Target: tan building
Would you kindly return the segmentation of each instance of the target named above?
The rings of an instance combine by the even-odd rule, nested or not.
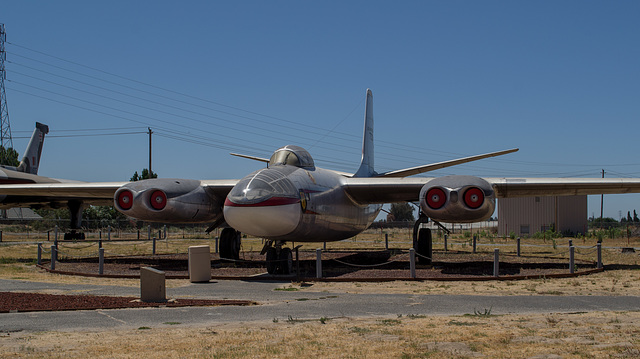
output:
[[[512,232],[521,237],[532,236],[537,232],[543,232],[550,229],[554,229],[561,233],[585,233],[587,229],[587,196],[539,197],[509,198],[499,198],[498,203],[498,235],[507,236]]]

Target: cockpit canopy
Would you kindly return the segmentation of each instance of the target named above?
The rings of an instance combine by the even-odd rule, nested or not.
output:
[[[269,161],[269,167],[273,166],[284,165],[289,165],[304,168],[311,168],[315,167],[313,159],[309,153],[303,148],[298,146],[292,145],[287,145],[275,151],[271,157]]]

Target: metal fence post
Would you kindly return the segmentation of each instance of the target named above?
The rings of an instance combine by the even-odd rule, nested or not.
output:
[[[598,242],[596,246],[597,250],[597,268],[599,269],[603,268],[602,257],[602,249],[601,242]]]
[[[498,277],[499,275],[499,249],[495,248],[497,249],[494,249],[494,264],[493,269],[494,273],[494,277]]]
[[[321,277],[322,279],[322,262],[321,258],[322,254],[322,249],[318,248],[317,250],[316,248],[316,278],[320,279]]]
[[[410,272],[411,278],[416,278],[416,274],[415,257],[415,249],[413,248],[411,248],[409,252],[410,254]]]
[[[42,243],[39,242],[37,245],[37,264],[40,265],[41,265],[42,253]]]
[[[389,249],[388,234],[389,233],[385,233],[385,250],[388,250]]]
[[[51,270],[55,270],[55,263],[57,259],[57,250],[55,245],[52,245],[51,248]]]
[[[474,255],[476,253],[477,239],[476,235],[474,235],[473,238],[473,251]]]
[[[448,250],[448,236],[446,233],[444,236],[444,251],[447,252]]]
[[[521,239],[519,236],[517,239],[517,256],[520,257],[521,255]]]
[[[54,244],[56,247],[57,249],[58,243],[58,226],[56,225],[54,229]]]
[[[108,236],[107,238],[110,242],[111,238],[111,232],[112,230],[110,224],[108,227]]]
[[[151,225],[148,225],[148,240],[151,240]]]
[[[164,225],[163,232],[163,239],[165,239],[166,241],[167,237],[167,225]]]
[[[570,260],[570,272],[572,275],[575,271],[574,264],[574,254],[575,248],[574,246],[570,246],[569,258]]]
[[[104,248],[99,248],[99,273],[101,276],[104,272]]]
[[[156,255],[156,239],[154,236],[153,240],[152,249],[152,254],[155,255]]]

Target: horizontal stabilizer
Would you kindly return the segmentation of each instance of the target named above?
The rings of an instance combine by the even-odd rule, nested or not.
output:
[[[419,166],[405,169],[392,171],[384,173],[378,174],[377,177],[405,177],[453,166],[478,160],[498,156],[515,152],[520,149],[515,148],[507,150],[478,155],[431,164]]]
[[[230,155],[236,156],[238,157],[245,158],[257,161],[268,163],[269,161],[269,159],[253,156],[240,154],[234,153],[230,153]]]

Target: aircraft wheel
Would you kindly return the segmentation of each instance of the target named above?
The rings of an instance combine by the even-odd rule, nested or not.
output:
[[[283,274],[287,275],[293,272],[293,261],[292,250],[289,248],[284,247],[286,248],[282,248],[279,255],[279,259],[280,273]]]
[[[233,233],[231,239],[231,254],[233,259],[238,260],[240,259],[239,255],[241,247],[241,233],[238,231],[233,230]]]
[[[237,231],[232,228],[224,228],[220,234],[219,247],[219,253],[221,259],[239,259],[240,241],[240,235]]]
[[[423,264],[432,264],[432,234],[430,229],[426,228],[421,228],[418,233],[417,245],[415,249],[416,253],[428,258],[424,258],[419,256],[417,257],[418,263]]]
[[[266,264],[267,272],[270,274],[276,274],[277,272],[278,266],[278,262],[277,260],[278,258],[276,250],[274,247],[269,247],[266,252]]]

